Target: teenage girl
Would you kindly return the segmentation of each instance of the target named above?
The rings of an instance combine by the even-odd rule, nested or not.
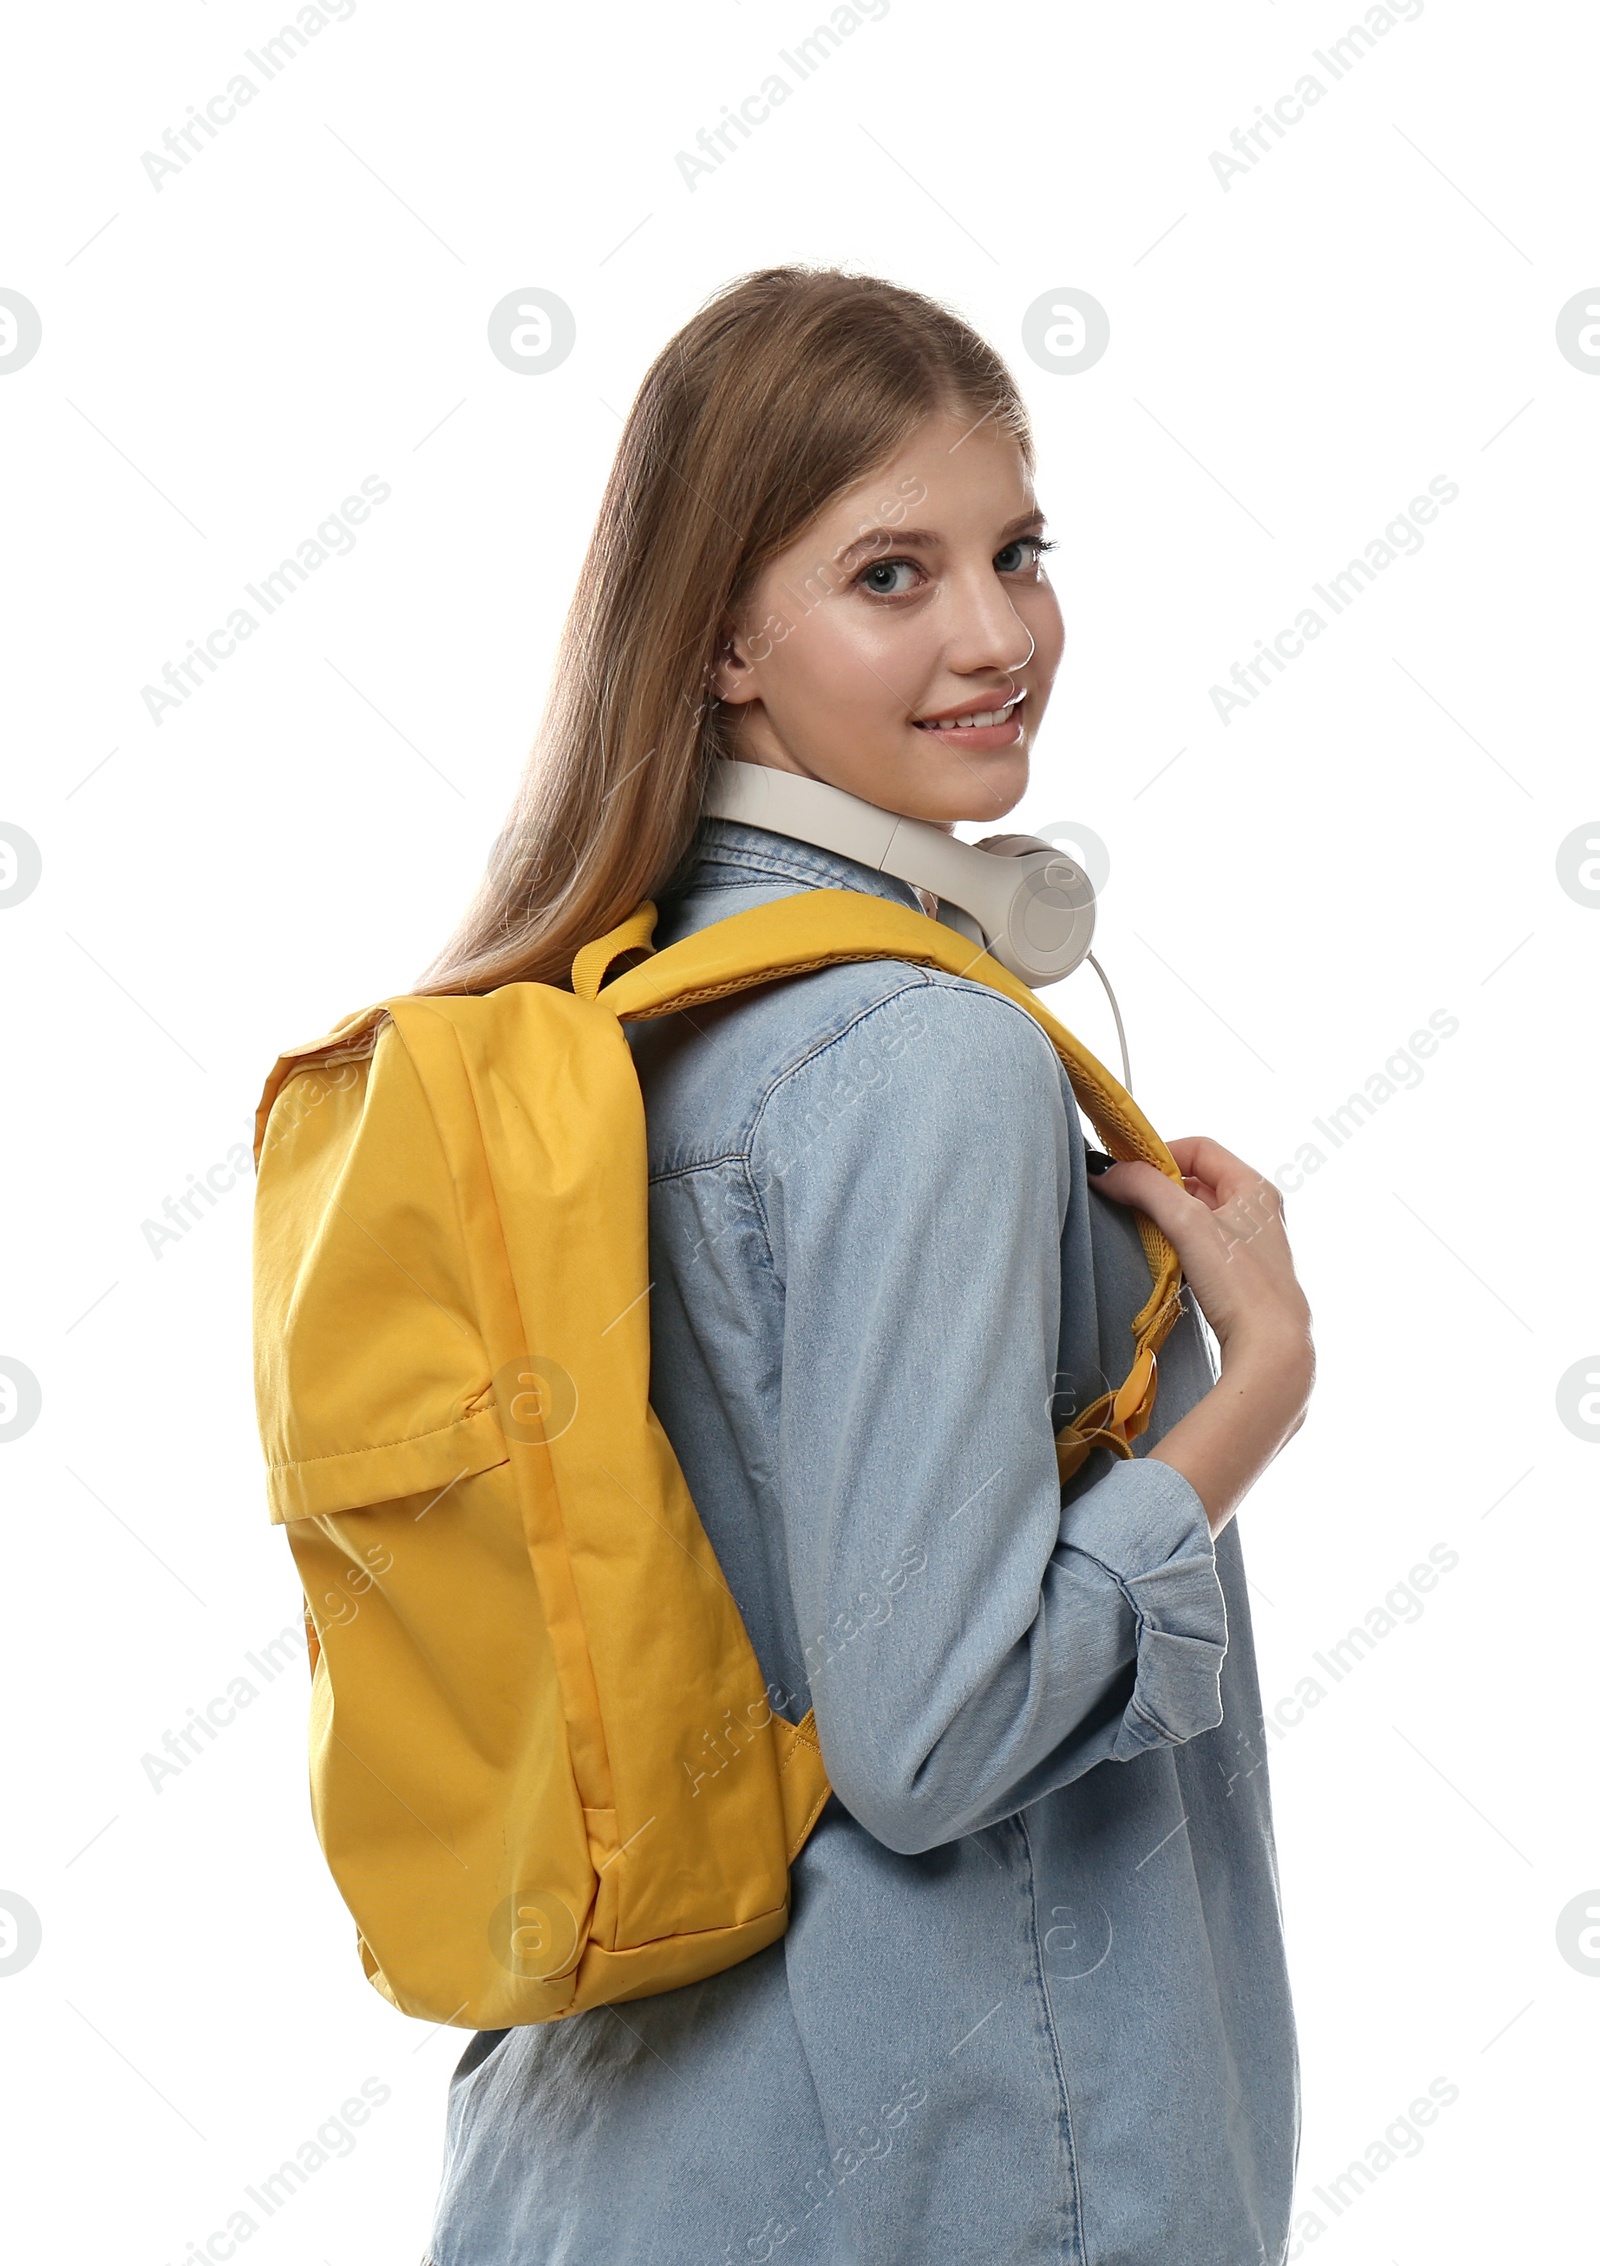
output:
[[[434,2266],[1034,2266],[1279,2266],[1286,2244],[1299,2102],[1250,1618],[1234,1508],[1304,1418],[1314,1355],[1274,1188],[1210,1137],[1171,1141],[1184,1181],[1087,1152],[1065,1073],[1033,1018],[982,984],[904,962],[837,965],[657,1023],[630,1025],[650,1138],[652,1395],[782,1714],[814,1713],[834,1795],[795,1865],[789,1932],[759,1956],[688,1987],[552,2023],[475,2035],[453,2079]],[[792,891],[846,888],[937,911],[915,888],[780,834],[700,815],[714,757],[796,772],[925,822],[997,824],[1020,800],[1064,645],[1024,405],[999,357],[958,318],[924,297],[868,277],[784,267],[748,276],[716,295],[660,353],[632,406],[581,574],[535,758],[474,910],[420,988],[478,993],[515,979],[565,983],[577,949],[655,897],[658,944]],[[1124,1374],[1150,1276],[1136,1227],[1144,1211],[1177,1247],[1189,1288],[1162,1355],[1154,1416],[1131,1461],[1099,1449],[1063,1489],[1054,1430]]]

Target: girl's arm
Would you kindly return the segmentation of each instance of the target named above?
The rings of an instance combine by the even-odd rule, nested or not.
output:
[[[1063,1508],[1050,1413],[1061,1321],[1061,1244],[1079,1135],[1053,1048],[1029,1015],[994,993],[940,979],[911,979],[789,1073],[766,1100],[752,1144],[751,1173],[783,1299],[783,1348],[775,1487],[795,1613],[825,1761],[840,1799],[875,1836],[902,1853],[931,1848],[1010,1814],[1107,1759],[1125,1760],[1216,1726],[1227,1621],[1204,1504],[1177,1466],[1148,1456],[1118,1464]]]

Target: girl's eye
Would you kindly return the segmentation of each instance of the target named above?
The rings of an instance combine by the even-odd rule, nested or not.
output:
[[[998,570],[1004,573],[1016,572],[1027,561],[1019,559],[1009,566],[1005,562],[1020,552],[1033,554],[1031,563],[1037,566],[1045,553],[1056,548],[1055,542],[1040,536],[1027,535],[1015,539],[996,555],[995,564]]]
[[[923,573],[919,562],[910,558],[884,558],[868,565],[856,578],[858,585],[873,596],[891,598],[909,594],[912,584],[895,580],[902,574],[915,576]],[[1031,565],[1036,567],[1044,554],[1056,547],[1054,542],[1041,536],[1027,535],[1015,539],[996,554],[994,564],[998,572],[1010,575],[1019,573]]]
[[[874,596],[897,596],[906,594],[907,585],[895,585],[892,578],[902,570],[914,573],[920,571],[916,561],[908,558],[887,558],[871,563],[858,578],[859,583]],[[872,579],[878,577],[890,578],[886,580]]]

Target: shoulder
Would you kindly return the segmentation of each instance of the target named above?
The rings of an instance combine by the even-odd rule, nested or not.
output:
[[[829,1082],[854,1065],[860,1071],[875,1061],[899,1061],[924,1084],[958,1095],[978,1087],[1034,1090],[1059,1087],[1063,1074],[1049,1038],[1025,1008],[985,984],[911,963],[882,961],[823,969],[786,988],[796,994],[792,1002],[772,1002],[773,1039],[764,1068],[764,1110],[777,1105],[788,1090]],[[806,1012],[806,992],[814,997],[814,1011]]]
[[[1049,1039],[1028,1010],[980,983],[898,960],[874,960],[826,967],[754,990],[640,1033],[634,1042],[650,1127],[651,1171],[670,1171],[735,1155],[749,1157],[758,1143],[779,1134],[793,1115],[845,1096],[895,1095],[894,1114],[967,1122],[1053,1102],[1064,1111],[1066,1080]]]
[[[947,1139],[959,1150],[984,1142],[1036,1139],[1042,1112],[1065,1118],[1069,1085],[1048,1036],[1025,1008],[981,983],[907,963],[883,962],[820,972],[804,981],[827,989],[827,1014],[800,1045],[774,1051],[753,1127],[754,1145],[787,1146],[795,1121],[866,1101],[861,1130],[879,1139],[886,1125],[904,1140]]]

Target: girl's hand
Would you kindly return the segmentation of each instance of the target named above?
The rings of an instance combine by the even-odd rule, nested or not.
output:
[[[1172,1154],[1185,1178],[1184,1189],[1147,1163],[1120,1163],[1092,1178],[1100,1193],[1148,1213],[1176,1248],[1186,1277],[1227,1358],[1231,1351],[1297,1349],[1310,1364],[1310,1311],[1295,1274],[1284,1226],[1282,1196],[1275,1185],[1216,1142],[1200,1135],[1171,1143]]]
[[[1149,1451],[1188,1477],[1204,1503],[1215,1534],[1260,1472],[1302,1423],[1316,1373],[1309,1307],[1298,1281],[1284,1226],[1282,1197],[1275,1185],[1216,1142],[1200,1135],[1169,1144],[1184,1179],[1183,1188],[1147,1162],[1116,1163],[1090,1180],[1105,1196],[1145,1212],[1174,1245],[1191,1288],[1222,1349],[1222,1374],[1212,1391]]]

